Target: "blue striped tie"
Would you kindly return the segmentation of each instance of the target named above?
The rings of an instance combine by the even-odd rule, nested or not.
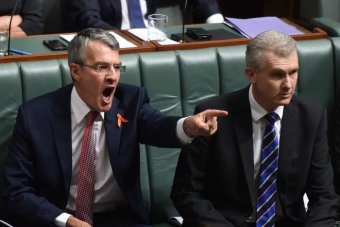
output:
[[[130,21],[130,27],[133,28],[144,28],[145,26],[141,10],[140,1],[141,0],[128,0],[128,9]]]
[[[275,216],[276,204],[275,206],[277,187],[276,180],[278,165],[278,146],[279,144],[277,136],[274,125],[275,121],[279,120],[279,116],[275,112],[266,114],[264,117],[266,121],[266,125],[262,143],[260,175],[259,187],[257,197],[257,218],[256,227],[269,227],[275,226],[275,222],[274,218]]]

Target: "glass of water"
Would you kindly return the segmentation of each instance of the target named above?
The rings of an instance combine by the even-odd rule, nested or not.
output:
[[[0,56],[4,56],[6,54],[8,47],[8,29],[0,29]]]
[[[168,20],[168,16],[167,15],[159,14],[152,14],[148,16],[148,40],[164,41],[167,37],[166,32]]]

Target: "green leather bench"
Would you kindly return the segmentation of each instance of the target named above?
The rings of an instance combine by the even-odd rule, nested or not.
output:
[[[339,75],[340,71],[340,50],[339,52],[340,45],[339,47],[340,41],[339,43],[340,37],[340,21],[339,21],[332,19],[323,17],[319,17],[317,18],[313,18],[311,21],[313,25],[322,29],[327,32],[330,37],[331,42],[332,41],[334,52],[334,56],[335,74]],[[333,164],[335,172],[335,177],[334,175],[335,183],[335,187],[336,191],[340,196],[340,173],[339,166],[334,160]],[[340,82],[336,80],[336,89],[337,93],[336,95],[335,102],[339,107],[340,103]],[[335,149],[334,147],[331,151],[331,155],[335,157]],[[333,133],[335,137],[338,130],[339,129],[335,129],[332,133]],[[338,214],[340,220],[340,210],[339,211],[339,216]],[[340,116],[334,116],[334,118],[338,117]],[[340,222],[339,225],[337,226],[340,226]]]
[[[223,93],[230,92],[248,85],[244,72],[245,63],[244,59],[245,53],[245,45],[223,47],[191,50],[128,54],[121,56],[122,61],[127,67],[126,72],[121,74],[121,82],[144,86],[148,90],[151,105],[170,115],[191,115],[196,104],[209,97]],[[3,178],[3,167],[6,156],[8,143],[11,135],[17,112],[18,106],[23,102],[37,96],[56,89],[71,82],[66,60],[50,60],[46,61],[8,63],[0,64],[0,183],[0,191]],[[334,105],[335,89],[340,73],[336,66],[339,62],[338,51],[340,47],[340,40],[320,39],[322,40],[299,41],[298,46],[300,61],[300,75],[297,88],[298,93],[319,101],[326,105],[330,114]],[[166,222],[169,217],[178,215],[169,197],[174,173],[180,149],[164,149],[141,145],[141,166],[142,188],[145,204],[150,210],[150,220],[156,226],[169,226]]]
[[[330,18],[324,17],[319,17],[311,19],[311,24],[316,27],[318,27],[322,29],[327,32],[329,36],[333,37],[337,37],[340,36],[340,22]]]

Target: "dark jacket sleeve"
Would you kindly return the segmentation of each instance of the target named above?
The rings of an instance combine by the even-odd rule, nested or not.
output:
[[[22,22],[19,26],[27,35],[31,35],[42,34],[43,32],[43,25],[42,4],[42,0],[23,0],[22,2],[22,6],[20,14],[22,17]]]
[[[324,108],[316,131],[317,133],[315,137],[309,168],[309,173],[307,181],[306,192],[309,200],[306,221],[304,226],[333,226],[335,220],[334,219],[336,215],[335,213],[339,205],[339,197],[334,193],[333,176],[333,172],[330,161],[327,137],[327,121],[325,108]]]
[[[23,220],[28,225],[45,226],[54,226],[54,219],[63,212],[61,209],[51,203],[45,198],[39,194],[39,189],[35,186],[39,183],[35,171],[36,169],[34,157],[35,156],[30,139],[30,132],[33,129],[28,127],[28,119],[23,108],[19,108],[17,117],[17,121],[9,148],[5,173],[4,198],[6,208],[14,225],[21,225]]]
[[[221,13],[217,0],[192,0],[191,3],[193,10],[193,15],[196,21],[202,22],[202,23],[210,16],[214,14]]]
[[[68,30],[72,30],[74,32],[79,31],[83,29],[92,27],[95,28],[99,28],[107,30],[120,29],[121,25],[122,16],[121,15],[121,9],[120,0],[103,1],[93,0],[69,0],[65,4],[66,17],[70,19],[64,21],[64,25]],[[67,26],[65,23],[72,23],[72,26],[70,25]]]
[[[205,196],[205,182],[207,181],[209,164],[209,153],[212,152],[210,148],[210,138],[198,137],[189,145],[184,147],[181,151],[176,170],[171,194],[171,198],[175,206],[184,219],[183,225],[184,227],[199,226],[217,226],[231,227],[235,226],[227,220],[225,218],[214,206],[212,202]],[[195,112],[202,112],[196,109]]]

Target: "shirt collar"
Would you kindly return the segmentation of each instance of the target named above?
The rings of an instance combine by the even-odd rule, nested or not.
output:
[[[251,85],[250,84],[249,93],[249,100],[251,109],[251,113],[253,121],[257,122],[265,116],[268,112],[263,107],[258,104],[253,95],[252,88],[253,90],[253,86]],[[273,111],[274,112],[278,114],[280,119],[282,119],[284,106],[280,105],[282,106],[276,107],[278,108]]]
[[[87,105],[80,97],[75,88],[75,86],[74,85],[71,94],[71,110],[74,115],[76,122],[78,123],[83,120],[87,113],[91,111],[91,110]],[[102,119],[104,119],[104,112],[100,112]]]

